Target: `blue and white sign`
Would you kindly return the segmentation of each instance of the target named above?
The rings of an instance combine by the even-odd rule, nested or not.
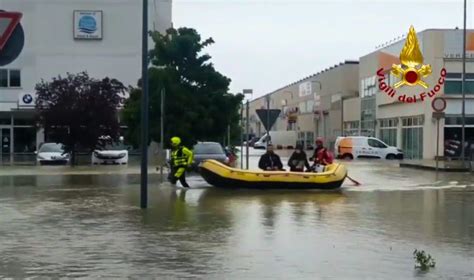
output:
[[[19,94],[18,99],[18,105],[20,108],[31,107],[35,107],[36,95],[35,93],[25,93],[23,92]]]
[[[80,11],[76,10],[74,13],[74,39],[93,40],[102,40],[102,29],[103,11]]]

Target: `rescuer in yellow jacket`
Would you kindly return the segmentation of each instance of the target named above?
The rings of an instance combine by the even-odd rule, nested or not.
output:
[[[171,171],[170,182],[175,185],[178,179],[184,188],[190,188],[186,181],[185,176],[186,169],[192,164],[193,159],[193,155],[192,151],[182,145],[181,144],[181,139],[178,137],[172,137],[171,140],[172,151],[171,152]]]

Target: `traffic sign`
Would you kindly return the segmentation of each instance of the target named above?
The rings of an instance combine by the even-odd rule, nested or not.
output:
[[[6,12],[0,9],[0,66],[3,66],[9,64],[17,58],[21,52],[24,46],[25,37],[23,29],[20,22],[22,14],[18,12]]]
[[[445,99],[441,97],[437,97],[435,98],[434,98],[431,105],[432,105],[432,109],[437,112],[442,112],[446,109],[447,103]]]
[[[257,109],[256,112],[263,125],[267,132],[268,131],[269,131],[272,126],[273,126],[281,112],[281,110],[279,109]]]

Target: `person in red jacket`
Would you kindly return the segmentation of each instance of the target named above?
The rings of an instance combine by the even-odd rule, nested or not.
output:
[[[323,139],[320,137],[318,137],[315,142],[316,142],[316,148],[313,157],[310,159],[315,161],[314,162],[312,169],[318,171],[316,172],[320,172],[322,171],[324,166],[333,163],[333,158],[330,152],[324,147],[323,143]]]

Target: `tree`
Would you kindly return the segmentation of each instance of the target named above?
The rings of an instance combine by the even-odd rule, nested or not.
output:
[[[189,145],[198,140],[206,140],[217,141],[223,139],[227,132],[228,124],[232,127],[234,137],[240,134],[238,126],[239,118],[239,107],[244,96],[229,94],[230,79],[218,72],[210,61],[211,56],[202,53],[205,48],[215,42],[210,38],[203,41],[196,30],[189,28],[183,28],[175,29],[171,28],[164,35],[158,32],[149,33],[156,44],[150,54],[151,65],[149,69],[150,116],[150,138],[160,143],[160,127],[161,103],[160,94],[162,89],[166,89],[165,110],[165,141],[174,135],[182,137],[184,142]],[[123,119],[128,128],[128,139],[136,146],[139,142],[140,129],[141,81],[138,81],[138,88],[133,89],[125,105]]]
[[[101,80],[90,78],[86,72],[75,74],[68,74],[64,78],[60,76],[49,82],[43,80],[35,87],[37,94],[36,105],[39,125],[47,131],[53,131],[50,141],[64,144],[66,151],[71,153],[71,165],[75,165],[76,149],[80,147],[92,150],[97,147],[100,136],[109,136],[116,141],[120,135],[120,128],[117,110],[121,99],[125,92],[125,88],[122,83],[114,79],[105,78]]]

